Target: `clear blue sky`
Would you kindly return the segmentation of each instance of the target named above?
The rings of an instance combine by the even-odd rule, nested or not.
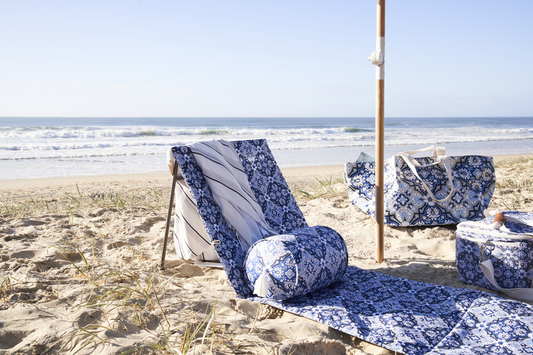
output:
[[[376,0],[314,0],[170,0],[114,1],[0,0],[0,116],[38,116],[233,117],[249,116],[270,117],[372,117],[375,109],[375,69],[367,59],[375,48],[376,26]],[[531,64],[533,49],[533,0],[388,0],[386,7],[386,117],[477,116],[533,116],[533,71]]]

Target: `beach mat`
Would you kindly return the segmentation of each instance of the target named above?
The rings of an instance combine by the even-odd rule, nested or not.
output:
[[[443,354],[531,354],[533,350],[533,307],[528,304],[480,291],[442,286],[400,278],[349,266],[345,275],[340,281],[313,293],[281,302],[251,297],[251,299],[316,321],[343,332],[393,351],[405,354]]]

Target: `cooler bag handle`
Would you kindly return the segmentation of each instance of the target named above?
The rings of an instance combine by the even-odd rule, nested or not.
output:
[[[421,182],[430,197],[435,201],[439,202],[443,202],[447,200],[451,197],[454,192],[453,180],[452,173],[451,163],[449,158],[445,156],[443,157],[439,157],[437,161],[434,163],[422,165],[412,157],[411,153],[417,153],[423,151],[433,151],[435,156],[441,152],[445,152],[445,148],[432,146],[415,151],[407,151],[399,154],[404,160],[407,164],[413,173]],[[451,190],[449,194],[445,198],[441,199],[437,199],[432,192],[421,178],[417,172],[416,167],[425,167],[439,164],[441,161],[444,166],[448,177],[448,181],[451,185]]]
[[[496,281],[494,275],[494,270],[493,265],[490,259],[481,262],[479,265],[482,271],[485,276],[491,283],[496,289],[506,294],[511,297],[518,299],[525,300],[529,300],[529,301],[533,300],[533,288],[517,288],[509,289],[501,288]]]
[[[506,227],[504,222],[508,221],[511,222],[525,225],[533,227],[533,222],[528,221],[517,218],[507,215],[502,212],[498,210],[494,210],[489,212],[487,216],[494,216],[494,223],[492,227],[494,229],[498,229],[505,232],[516,234],[516,233],[511,231]],[[521,232],[523,233],[517,233],[519,234],[530,236],[533,236],[533,233]]]
[[[505,221],[506,221],[523,224],[528,226],[533,227],[533,223],[528,221],[526,221],[510,216],[504,216]],[[502,225],[500,229],[503,229],[504,231],[508,231],[507,227],[504,225]],[[531,235],[531,233],[520,233],[523,234]]]

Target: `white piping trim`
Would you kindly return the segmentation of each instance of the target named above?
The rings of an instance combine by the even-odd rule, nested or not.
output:
[[[474,233],[485,234],[498,237],[504,239],[533,239],[533,235],[529,233],[515,233],[507,230],[505,234],[504,233],[483,229],[479,229],[479,224],[472,222],[462,222],[457,229],[458,233],[460,231]],[[465,228],[465,226],[468,227],[468,226],[473,227],[478,227],[476,228]]]
[[[474,238],[465,236],[457,236],[456,239],[462,239],[474,242],[478,244],[485,244],[489,243],[492,245],[496,245],[507,246],[519,243],[520,238],[516,238],[517,241],[513,242],[512,241],[506,242],[500,242],[487,239]],[[514,238],[508,238],[511,239],[516,239]]]

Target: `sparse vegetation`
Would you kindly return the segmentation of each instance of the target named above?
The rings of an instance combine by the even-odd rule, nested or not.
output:
[[[46,198],[41,195],[37,196],[29,196],[25,198],[16,198],[9,196],[0,196],[0,218],[23,218],[39,216],[47,214],[81,214],[104,208],[123,213],[149,211],[162,211],[168,207],[168,197],[163,198],[163,193],[155,189],[149,191],[137,192],[132,192],[126,196],[110,188],[95,192],[84,194],[76,184],[76,194],[66,193],[60,198]]]
[[[331,175],[330,177],[315,178],[315,182],[310,183],[303,187],[290,186],[294,196],[297,201],[303,201],[316,199],[321,197],[328,198],[335,198],[341,196],[347,195],[346,185],[341,177]]]
[[[171,187],[166,184],[146,191],[135,189],[128,194],[122,189],[105,188],[98,191],[85,191],[77,185],[68,191],[47,197],[42,195],[17,197],[7,195],[0,196],[0,243],[6,241],[38,238],[38,234],[15,235],[5,226],[18,224],[40,226],[46,224],[51,234],[57,234],[57,243],[44,249],[50,266],[35,266],[37,273],[52,267],[54,274],[62,275],[59,282],[76,284],[75,299],[65,306],[83,313],[87,320],[73,322],[71,327],[57,334],[56,341],[46,345],[39,345],[39,353],[46,354],[64,353],[69,354],[98,353],[111,346],[117,346],[115,337],[121,338],[121,331],[145,333],[144,341],[124,347],[124,354],[233,354],[245,341],[232,339],[240,332],[227,324],[218,322],[217,314],[226,310],[229,305],[218,303],[216,293],[203,300],[200,308],[191,307],[189,300],[175,301],[187,279],[205,289],[198,280],[176,273],[176,269],[159,270],[160,241],[158,237],[155,249],[139,235],[156,225],[164,226]],[[42,282],[15,279],[12,275],[11,258],[0,247],[0,260],[9,262],[0,267],[0,311],[28,302],[39,308],[40,300],[29,297],[24,290],[42,290]],[[92,231],[84,224],[91,218],[99,229]]]
[[[508,159],[496,162],[496,187],[494,196],[491,202],[491,208],[499,208],[503,210],[511,210],[530,211],[533,207],[533,158],[520,157],[518,158]]]

